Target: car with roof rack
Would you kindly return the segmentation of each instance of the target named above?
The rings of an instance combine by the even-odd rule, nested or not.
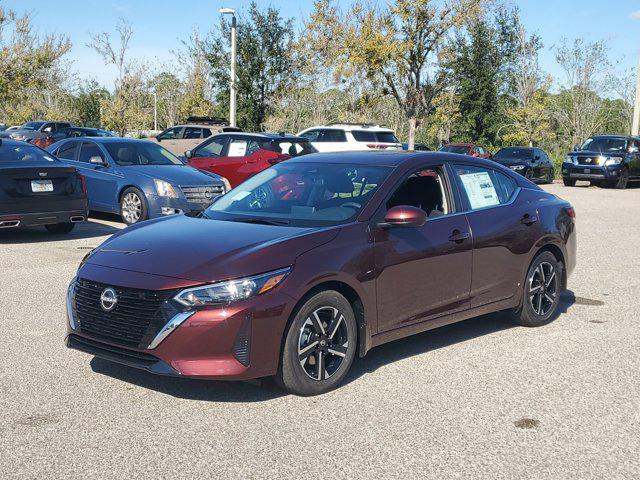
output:
[[[202,142],[216,133],[230,131],[241,131],[236,127],[231,127],[225,119],[210,117],[189,117],[185,124],[174,126],[166,129],[156,136],[145,138],[146,140],[162,144],[163,147],[171,152],[175,155],[182,157],[187,150],[192,150],[202,143]]]
[[[589,138],[581,146],[577,146],[564,158],[562,166],[562,178],[565,186],[573,187],[579,179],[588,181],[593,185],[623,189],[632,181],[640,181],[640,137],[636,137],[620,135],[598,135]]]
[[[308,139],[319,152],[357,151],[376,150],[403,150],[402,145],[396,136],[394,130],[375,124],[361,123],[331,123],[326,125],[318,126],[303,130],[297,135]]]
[[[227,179],[233,188],[248,178],[271,166],[288,159],[317,152],[309,140],[303,137],[280,133],[264,133],[226,132],[211,137],[193,150],[185,152],[188,165],[198,169],[218,174]]]

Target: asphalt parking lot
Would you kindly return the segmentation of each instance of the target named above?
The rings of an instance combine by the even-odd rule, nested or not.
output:
[[[578,262],[562,304],[563,313],[553,324],[537,329],[512,327],[499,316],[477,318],[379,347],[355,365],[344,386],[322,397],[304,398],[286,395],[269,385],[196,381],[153,376],[69,350],[63,346],[65,291],[82,257],[122,225],[107,217],[92,220],[69,236],[52,238],[42,229],[0,232],[0,297],[2,334],[0,338],[0,471],[4,478],[142,478],[529,478],[533,479],[638,478],[640,471],[640,312],[637,305],[640,288],[640,188],[620,191],[555,185],[543,187],[572,202],[577,212]]]

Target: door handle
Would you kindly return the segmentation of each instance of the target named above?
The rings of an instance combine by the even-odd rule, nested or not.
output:
[[[449,241],[456,243],[460,243],[464,241],[465,240],[470,238],[470,234],[467,232],[460,232],[462,231],[455,229],[449,237]]]
[[[539,218],[535,215],[525,214],[520,221],[520,223],[526,225],[526,226],[530,226],[537,222]]]

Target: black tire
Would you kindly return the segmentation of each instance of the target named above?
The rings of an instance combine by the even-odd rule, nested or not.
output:
[[[340,384],[348,372],[354,360],[357,347],[357,324],[353,310],[346,298],[336,291],[326,290],[312,296],[294,313],[285,335],[280,367],[275,379],[280,386],[291,393],[302,396],[318,395],[330,391]]]
[[[144,220],[148,219],[148,209],[145,196],[140,190],[134,187],[129,187],[123,191],[120,200],[120,212],[123,222],[128,225],[134,224]]]
[[[576,183],[576,181],[575,179],[563,178],[564,187],[565,186],[570,187],[574,187]]]
[[[555,177],[555,173],[553,169],[551,169],[548,174],[546,179],[546,183],[549,184],[553,184],[554,179]]]
[[[537,255],[532,262],[527,272],[524,283],[524,291],[521,306],[512,312],[512,320],[519,325],[530,327],[535,327],[544,325],[554,320],[560,301],[560,296],[562,284],[563,266],[551,252],[545,251]]]
[[[58,224],[45,225],[45,227],[49,233],[54,234],[68,234],[74,229],[75,225],[74,223],[60,223]]]
[[[625,167],[621,171],[619,176],[617,180],[612,181],[610,184],[611,187],[617,189],[626,189],[628,185],[629,179],[629,169]]]
[[[590,182],[590,186],[600,187],[602,186],[602,182],[599,180],[591,180]]]

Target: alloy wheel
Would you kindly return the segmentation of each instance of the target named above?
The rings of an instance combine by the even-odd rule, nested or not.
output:
[[[335,374],[342,364],[347,354],[349,342],[347,325],[343,314],[334,307],[327,306],[316,309],[305,321],[300,330],[298,342],[298,358],[301,368],[309,378],[318,381],[325,380]]]
[[[126,194],[123,198],[122,203],[122,215],[127,223],[130,224],[136,223],[140,219],[142,212],[142,201],[138,195],[132,192]]]
[[[545,262],[541,262],[538,266],[532,273],[529,279],[529,301],[532,308],[536,315],[540,316],[544,316],[548,314],[554,305],[558,291],[558,280],[555,269],[551,263]]]

